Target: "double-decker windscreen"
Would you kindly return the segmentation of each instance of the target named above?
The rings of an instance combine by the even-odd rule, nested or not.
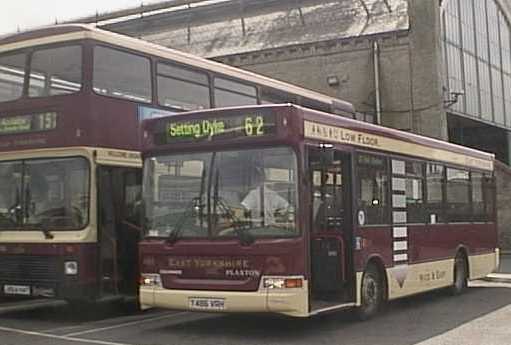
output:
[[[242,236],[259,237],[283,237],[296,236],[298,232],[295,217],[297,190],[297,169],[296,156],[290,148],[284,147],[220,151],[197,153],[167,155],[148,158],[145,163],[144,180],[144,194],[146,214],[146,235],[152,237],[181,238],[216,238]]]
[[[44,228],[55,230],[69,230],[80,229],[87,225],[89,217],[89,188],[90,170],[88,162],[83,158],[67,158],[31,159],[0,162],[0,230],[26,230]]]

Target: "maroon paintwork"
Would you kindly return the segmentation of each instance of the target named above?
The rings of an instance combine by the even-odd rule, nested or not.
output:
[[[259,286],[259,278],[257,274],[235,278],[226,276],[226,270],[233,269],[252,271],[271,275],[288,274],[302,274],[305,270],[304,262],[299,254],[304,252],[304,242],[299,238],[289,240],[273,239],[262,239],[249,246],[241,246],[238,240],[215,241],[213,246],[210,240],[179,241],[172,245],[163,240],[150,241],[142,242],[140,246],[141,265],[141,272],[148,273],[158,273],[162,271],[162,280],[164,288],[175,289],[206,290],[210,289],[221,290],[256,291]],[[183,274],[177,275],[164,272],[171,270],[182,270]],[[234,267],[227,267],[221,262],[228,262],[239,263]]]
[[[15,257],[20,259],[20,265],[25,265],[23,258],[27,258],[32,256],[49,258],[52,264],[56,264],[55,270],[56,275],[50,274],[43,280],[35,280],[26,272],[31,270],[30,266],[25,267],[15,274],[19,276],[13,280],[9,279],[0,283],[5,284],[9,284],[52,287],[59,298],[70,299],[91,299],[96,297],[98,280],[97,279],[98,274],[97,253],[97,244],[35,244],[21,243],[19,244],[0,244],[0,254],[1,258]],[[63,274],[64,261],[74,261],[78,262],[79,272],[78,276],[67,276]],[[40,266],[37,270],[46,270],[53,272],[54,267],[48,267]],[[45,265],[41,261],[40,265]],[[4,294],[1,289],[0,294]]]
[[[261,274],[274,274],[272,267],[263,264],[267,258],[277,257],[283,265],[281,274],[289,275],[298,274],[310,278],[310,249],[309,244],[312,238],[309,212],[306,211],[311,200],[306,183],[298,183],[300,204],[297,214],[299,227],[302,234],[299,238],[274,240],[257,239],[250,247],[242,247],[239,242],[215,241],[183,239],[172,245],[167,245],[165,240],[145,239],[140,245],[141,273],[157,273],[161,271],[182,269],[182,274],[190,275],[190,279],[179,279],[172,272],[163,275],[163,285],[167,288],[192,289],[251,290],[258,286],[259,282],[250,280],[243,283],[226,280],[216,272],[187,270],[186,266],[178,267],[169,265],[169,259],[180,258],[217,257],[248,258],[256,268],[262,270]],[[488,154],[437,140],[332,115],[291,105],[272,105],[192,112],[175,116],[174,120],[183,119],[184,115],[189,120],[261,113],[274,113],[277,118],[277,134],[271,137],[241,138],[190,143],[174,143],[170,145],[158,145],[154,143],[152,133],[163,128],[166,118],[145,121],[143,127],[146,134],[142,146],[143,156],[148,157],[156,155],[188,152],[220,150],[234,147],[238,149],[282,145],[289,145],[297,152],[299,171],[298,181],[306,181],[307,172],[304,160],[306,146],[311,145],[317,147],[319,142],[304,138],[303,121],[307,120],[391,138],[458,153],[485,160],[493,159]],[[409,225],[409,264],[455,257],[458,247],[464,247],[469,255],[494,252],[497,244],[496,227],[494,223],[485,223],[418,225]],[[392,225],[364,227],[355,226],[351,229],[343,229],[347,234],[336,236],[346,244],[344,250],[349,253],[351,248],[349,238],[360,237],[362,249],[352,251],[352,260],[346,260],[347,264],[353,261],[353,267],[347,267],[341,263],[347,277],[354,272],[364,270],[369,259],[377,258],[385,267],[393,267],[393,243]],[[352,155],[356,150],[353,146],[333,144],[335,148]],[[328,236],[319,233],[313,236]],[[356,219],[354,212],[351,219]],[[351,209],[356,210],[354,204]]]

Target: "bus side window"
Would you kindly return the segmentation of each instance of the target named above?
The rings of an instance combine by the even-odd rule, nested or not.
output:
[[[496,216],[495,203],[495,199],[494,197],[496,193],[496,188],[495,177],[490,174],[486,173],[483,178],[483,189],[485,204],[485,217],[487,222],[494,222]]]
[[[472,221],[477,222],[485,222],[487,219],[485,209],[485,202],[483,188],[483,174],[478,172],[471,172],[470,181],[471,179],[472,201]]]
[[[374,155],[364,154],[359,154],[357,161],[357,171],[358,177],[356,186],[358,198],[357,202],[358,208],[358,217],[359,225],[370,225],[389,224],[388,199],[389,179],[388,166],[386,158]]]
[[[426,222],[432,224],[445,222],[443,197],[445,186],[444,166],[437,164],[427,164],[426,169]]]
[[[446,200],[447,222],[464,222],[471,221],[470,192],[470,187],[469,172],[464,170],[459,169],[447,168],[446,173],[447,178],[446,183]]]
[[[216,77],[214,80],[214,91],[215,107],[225,107],[243,105],[253,105],[257,104],[257,89],[253,86],[244,84],[221,78]]]
[[[405,163],[406,179],[405,177],[406,185],[406,198],[407,220],[408,223],[425,223],[424,206],[423,186],[424,184],[424,164],[420,162],[412,162],[408,161]]]
[[[191,70],[168,64],[157,63],[157,79],[158,103],[163,106],[170,107],[184,111],[198,110],[208,108],[210,108],[210,99],[209,80],[207,74]]]

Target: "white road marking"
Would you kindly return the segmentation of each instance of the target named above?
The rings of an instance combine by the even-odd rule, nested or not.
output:
[[[183,315],[190,314],[189,312],[179,312],[177,313],[167,314],[155,317],[123,323],[115,325],[82,331],[65,334],[64,336],[69,337],[86,334],[104,331],[119,328],[130,326],[147,322],[170,318]]]
[[[103,323],[107,320],[97,320],[99,321],[88,321],[72,325],[49,328],[50,329],[39,330],[39,332],[49,333],[58,332],[63,332],[63,335],[66,335],[65,331],[71,332],[71,330],[83,329],[85,325],[92,326],[99,323]],[[113,317],[108,320],[114,321],[118,319],[139,320],[143,320],[145,315],[140,314],[136,315],[121,315],[117,317]],[[148,313],[149,315],[153,315],[153,317],[156,317],[164,315],[168,315],[173,314],[168,311],[164,311],[162,312],[158,312]],[[131,322],[130,320],[126,322]]]
[[[113,342],[97,340],[89,339],[84,339],[66,336],[53,335],[32,331],[28,331],[19,329],[4,327],[0,327],[0,331],[20,334],[40,337],[69,341],[73,342],[93,344],[100,345],[133,345],[133,344]]]

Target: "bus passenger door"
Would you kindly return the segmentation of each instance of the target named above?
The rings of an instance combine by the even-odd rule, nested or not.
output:
[[[118,267],[116,262],[117,252],[117,241],[115,228],[117,220],[114,204],[113,168],[101,166],[97,168],[97,178],[98,184],[97,188],[98,198],[98,234],[99,256],[98,279],[101,297],[118,293],[118,289],[116,280]]]
[[[349,299],[348,278],[350,274],[349,270],[351,259],[351,236],[352,232],[350,187],[351,173],[351,161],[349,155],[340,151],[311,149],[309,153],[309,174],[311,190],[311,245],[310,249],[312,282],[312,295],[314,300],[338,302]]]
[[[138,268],[138,242],[140,238],[140,227],[141,169],[118,167],[98,167],[99,223],[100,260],[100,274],[101,290],[103,294],[126,295],[134,296],[137,292]]]

